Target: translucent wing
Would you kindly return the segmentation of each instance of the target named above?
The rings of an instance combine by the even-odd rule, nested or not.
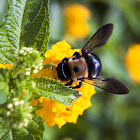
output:
[[[116,94],[127,94],[129,91],[128,87],[124,84],[118,80],[114,78],[94,78],[96,79],[88,80],[84,79],[83,81],[85,82],[93,85],[106,91]]]
[[[106,44],[112,33],[113,29],[113,24],[107,24],[103,26],[90,38],[90,39],[82,49],[81,51],[85,51],[85,49],[87,53],[91,52],[97,48],[98,48]]]

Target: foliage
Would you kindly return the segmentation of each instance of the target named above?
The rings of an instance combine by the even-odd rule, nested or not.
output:
[[[37,71],[43,68],[42,62],[44,54],[48,44],[49,36],[49,0],[9,0],[9,9],[5,9],[1,12],[4,12],[2,19],[6,14],[5,21],[1,22],[0,33],[0,61],[1,65],[0,70],[0,85],[1,83],[0,92],[0,129],[1,127],[0,135],[0,139],[4,140],[5,139],[12,140],[21,139],[43,139],[43,133],[45,129],[45,121],[40,117],[35,114],[35,110],[39,109],[39,107],[32,107],[30,103],[35,99],[43,96],[57,101],[66,105],[70,105],[71,102],[77,99],[79,92],[67,87],[63,84],[58,81],[43,77],[33,78],[30,76],[34,73],[40,73]],[[9,64],[14,64],[12,68],[5,64],[9,63]],[[4,8],[7,6],[7,3],[2,3]]]
[[[21,129],[13,128],[15,129],[10,129],[6,121],[1,118],[0,119],[0,125],[1,131],[0,136],[1,140],[7,139],[10,140],[16,139],[23,140],[27,139],[28,140],[28,139],[33,140],[41,140],[43,136],[43,132],[45,129],[45,125],[43,119],[41,117],[37,117],[37,115],[33,120],[32,119],[28,125],[28,127],[24,128],[23,126]],[[33,128],[35,129],[32,129]]]

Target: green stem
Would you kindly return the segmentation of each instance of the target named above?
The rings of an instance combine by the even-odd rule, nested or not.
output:
[[[12,72],[11,76],[13,79],[18,75],[22,68],[22,66],[21,65],[17,66],[17,68]]]

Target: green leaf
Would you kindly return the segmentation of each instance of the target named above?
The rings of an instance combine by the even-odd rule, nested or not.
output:
[[[1,68],[0,71],[0,81],[2,81],[6,83],[9,83],[9,79],[10,71],[12,70],[8,69],[5,69]]]
[[[12,137],[12,133],[10,129],[9,130],[9,126],[0,116],[0,140],[13,140]]]
[[[0,104],[4,104],[7,100],[7,96],[1,92],[0,93]]]
[[[30,131],[26,130],[27,129],[23,127],[19,129],[12,129],[12,139],[10,140],[34,140],[32,136],[29,132]]]
[[[12,135],[14,140],[26,140],[24,139],[29,140],[42,140],[43,138],[43,133],[45,129],[45,121],[40,117],[36,116],[33,120],[31,120],[26,128],[23,127],[19,129],[13,129],[12,131]]]
[[[29,27],[27,26],[30,26],[34,21],[38,14],[40,10],[41,5],[43,0],[38,1],[40,0],[27,0],[26,5],[24,11],[25,11],[23,17],[24,20],[22,22],[22,29],[25,29]]]
[[[0,140],[42,140],[43,138],[43,133],[45,129],[45,122],[41,117],[35,116],[33,120],[31,120],[26,128],[23,127],[18,129],[14,129],[10,128],[10,127],[6,121],[4,121],[1,117],[0,120]]]
[[[3,94],[8,95],[9,93],[9,81],[10,69],[2,69],[1,67],[0,72],[0,86],[1,84],[0,89],[0,94],[2,95],[0,95],[2,99],[0,99],[4,101],[2,102],[5,102],[6,98]]]
[[[0,119],[0,131],[1,129],[0,134],[0,139],[3,140],[26,140],[24,139],[29,140],[33,140],[33,138],[31,134],[23,127],[19,129],[10,129],[10,128],[7,122],[5,121],[1,118]]]
[[[6,31],[6,24],[4,24],[0,29],[0,63],[6,64],[7,63],[14,63],[15,59],[17,55],[17,48],[16,44],[15,46],[12,45],[11,40],[8,39],[8,35]],[[11,24],[14,24],[12,22],[11,22]],[[12,26],[14,25],[12,25],[10,25]],[[12,30],[14,30],[13,28]],[[13,37],[14,39],[14,36]]]
[[[3,24],[5,16],[6,16],[8,8],[8,0],[1,0],[0,3],[1,1],[0,8],[0,26]]]
[[[40,3],[40,8],[37,15],[32,15],[32,11],[31,10],[30,15],[26,16],[27,19],[29,19],[29,18],[34,16],[34,20],[29,26],[24,29],[26,30],[23,30],[21,38],[22,42],[20,43],[22,43],[26,46],[28,46],[34,43],[35,41],[36,43],[36,45],[37,49],[43,53],[44,53],[44,52],[47,48],[49,36],[49,0],[41,0]],[[32,9],[34,9],[33,7]]]
[[[9,2],[9,6],[8,15],[5,20],[6,20],[4,25],[0,29],[0,62],[3,63],[14,63],[16,57],[18,53],[19,47],[20,38],[21,28],[21,24],[22,20],[21,20],[24,10],[23,8],[25,4],[25,0],[23,1],[18,5],[13,5],[17,3],[16,0],[14,2],[11,0]],[[16,19],[13,17],[17,17],[18,18]],[[17,8],[20,10],[15,10]],[[17,19],[20,21],[19,23],[17,20]]]
[[[0,139],[3,140],[4,140],[3,137],[5,137],[6,134],[8,137],[8,133],[9,129],[8,131],[8,126],[2,118],[0,116]]]
[[[43,120],[44,119],[38,116],[36,116],[33,120],[32,119],[26,128],[34,138],[34,140],[41,140],[43,137],[43,133],[45,130],[45,121]]]
[[[21,45],[28,45],[35,42],[38,49],[43,51],[45,50],[41,47],[45,48],[48,42],[49,30],[49,18],[48,1],[46,0],[10,0],[9,3],[9,7],[8,14],[5,19],[5,23],[3,25],[0,29],[0,63],[14,63],[18,54]]]
[[[39,78],[35,78],[34,80],[36,83],[36,87],[37,89],[36,94],[33,95],[37,98],[41,96],[49,98],[59,102],[66,105],[70,105],[71,102],[76,100],[77,99],[77,95],[81,95],[79,93],[79,91],[73,90],[73,89],[66,86],[58,81],[55,81],[55,80],[43,77],[37,77]]]

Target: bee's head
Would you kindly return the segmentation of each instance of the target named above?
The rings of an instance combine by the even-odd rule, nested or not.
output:
[[[59,79],[63,81],[67,81],[71,78],[71,74],[70,69],[67,62],[68,61],[62,60],[62,62],[58,64],[57,68],[56,68],[58,76]]]

